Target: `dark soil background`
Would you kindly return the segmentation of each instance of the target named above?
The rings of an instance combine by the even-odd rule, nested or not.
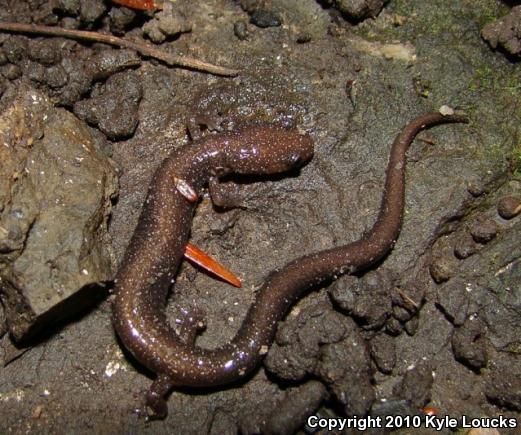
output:
[[[184,262],[167,309],[172,319],[181,307],[198,307],[206,313],[207,329],[197,340],[202,347],[215,347],[233,337],[257,289],[269,272],[300,255],[358,239],[372,226],[378,209],[390,144],[403,125],[415,117],[446,105],[469,114],[470,125],[441,125],[419,135],[408,155],[405,222],[394,251],[375,269],[356,277],[345,276],[303,298],[282,323],[264,364],[249,378],[220,390],[174,391],[168,400],[169,416],[163,421],[145,422],[136,412],[153,377],[120,348],[111,325],[110,292],[93,291],[91,301],[68,321],[40,328],[25,351],[15,349],[7,333],[2,340],[4,367],[0,369],[0,432],[5,433],[273,433],[316,432],[303,426],[308,415],[328,416],[418,414],[424,406],[436,407],[439,416],[514,416],[521,426],[521,217],[497,213],[503,197],[521,195],[521,72],[515,52],[494,51],[481,37],[482,28],[509,13],[510,5],[494,0],[395,0],[380,2],[177,0],[160,12],[138,12],[101,0],[1,1],[0,22],[26,22],[105,32],[158,44],[156,48],[240,70],[237,77],[229,78],[178,68],[106,45],[39,36],[0,33],[0,108],[5,111],[24,91],[47,99],[43,110],[53,113],[44,128],[62,128],[65,122],[89,138],[119,180],[119,197],[113,200],[107,239],[98,253],[109,262],[108,283],[133,232],[152,172],[172,149],[196,137],[256,121],[298,126],[313,137],[315,158],[297,174],[259,180],[240,180],[241,204],[234,210],[215,210],[206,196],[197,209],[191,240],[240,275],[245,285],[239,290],[215,280]],[[107,219],[111,202],[104,201],[99,220]],[[353,12],[355,2],[367,7]],[[115,193],[106,186],[106,198]]]

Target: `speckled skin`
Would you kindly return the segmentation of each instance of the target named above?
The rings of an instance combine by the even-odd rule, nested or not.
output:
[[[378,218],[371,231],[358,241],[350,244],[300,257],[276,272],[272,273],[258,293],[239,330],[231,342],[211,351],[194,345],[196,319],[187,316],[183,328],[189,331],[186,337],[175,332],[166,319],[164,310],[167,292],[182,258],[189,234],[194,206],[176,190],[172,181],[174,176],[186,180],[198,193],[211,176],[230,172],[243,173],[273,173],[286,170],[309,159],[314,151],[309,137],[299,135],[297,131],[265,126],[252,127],[233,133],[207,137],[196,143],[190,144],[173,153],[160,167],[153,178],[142,214],[117,276],[113,318],[115,328],[123,343],[141,363],[159,375],[147,396],[147,405],[156,416],[165,416],[167,409],[164,396],[172,386],[210,387],[235,381],[256,367],[272,342],[278,321],[284,317],[289,307],[311,287],[343,273],[351,273],[368,267],[378,261],[393,247],[401,227],[404,199],[405,152],[419,130],[432,125],[450,122],[467,122],[464,117],[430,113],[416,119],[406,126],[393,143],[387,170],[385,188]]]

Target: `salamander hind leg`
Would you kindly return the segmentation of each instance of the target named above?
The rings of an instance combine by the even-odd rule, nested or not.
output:
[[[175,332],[180,341],[188,345],[193,345],[198,334],[202,332],[206,327],[205,314],[202,309],[196,307],[192,307],[189,309],[181,308],[180,312],[175,321]]]
[[[168,405],[167,407],[166,397],[170,391],[174,387],[174,383],[166,375],[158,374],[157,378],[155,379],[146,395],[145,402],[146,413],[147,419],[164,419],[168,413]]]

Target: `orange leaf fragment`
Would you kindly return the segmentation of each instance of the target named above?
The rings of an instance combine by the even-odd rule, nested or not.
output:
[[[154,0],[112,0],[113,2],[130,8],[142,10],[148,10],[157,8],[157,6]]]
[[[185,257],[196,264],[219,277],[230,284],[238,288],[242,287],[241,281],[231,272],[203,251],[192,244],[188,243],[185,249]]]

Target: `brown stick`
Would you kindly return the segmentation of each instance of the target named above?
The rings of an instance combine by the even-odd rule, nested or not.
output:
[[[145,56],[151,57],[162,61],[169,65],[174,65],[222,76],[236,76],[240,72],[237,70],[218,66],[189,57],[174,55],[157,49],[149,44],[136,42],[96,32],[67,29],[58,27],[19,23],[0,22],[0,31],[20,33],[28,33],[61,37],[105,43],[111,45],[132,49],[140,53]]]

